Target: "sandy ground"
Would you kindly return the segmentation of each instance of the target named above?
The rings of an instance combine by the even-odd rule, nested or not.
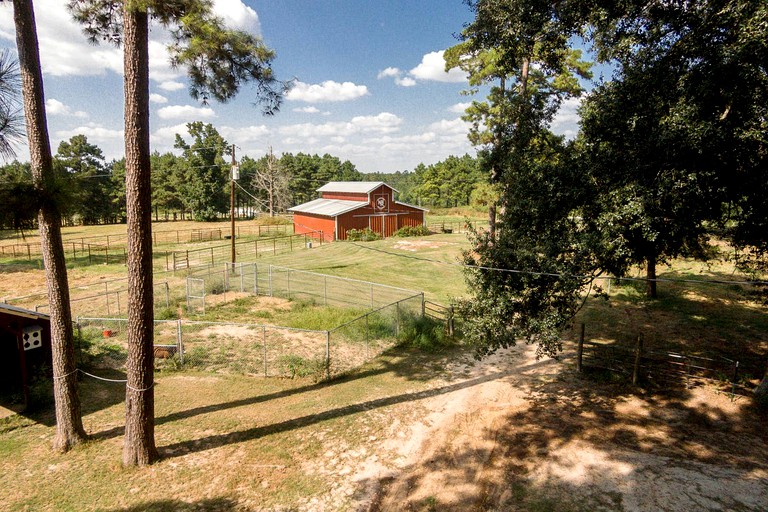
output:
[[[371,511],[426,510],[454,511],[489,510],[750,511],[768,511],[768,455],[764,418],[749,410],[746,399],[739,399],[704,388],[680,391],[672,397],[657,396],[583,379],[567,364],[550,360],[536,361],[534,348],[523,346],[499,353],[479,363],[468,361],[451,366],[448,377],[434,386],[447,390],[421,400],[416,417],[395,415],[385,439],[372,439],[370,453],[330,454],[339,462],[326,468],[327,475],[337,481],[327,499],[308,504],[306,510],[362,510]]]

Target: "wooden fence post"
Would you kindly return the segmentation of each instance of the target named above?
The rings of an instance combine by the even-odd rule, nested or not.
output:
[[[632,380],[632,385],[637,385],[639,378],[639,370],[642,353],[643,345],[643,338],[641,334],[637,339],[637,344],[636,349]]]
[[[585,335],[585,324],[581,322],[581,327],[577,350],[577,371],[582,373],[583,369],[583,350]]]

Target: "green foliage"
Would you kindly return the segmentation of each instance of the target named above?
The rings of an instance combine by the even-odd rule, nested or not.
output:
[[[21,88],[21,83],[18,66],[9,49],[2,49],[0,53],[0,157],[7,159],[15,156],[14,146],[23,142],[24,136],[24,121],[21,110],[19,98],[19,92]]]
[[[365,242],[370,241],[381,240],[382,236],[378,233],[374,231],[369,228],[365,228],[361,230],[356,229],[352,229],[347,231],[347,241],[361,241]]]
[[[219,214],[228,211],[228,194],[224,191],[229,180],[229,166],[224,160],[222,156],[231,152],[228,144],[211,124],[205,124],[201,122],[192,122],[187,125],[189,133],[192,138],[192,144],[188,143],[177,133],[175,147],[182,150],[184,158],[181,173],[184,179],[180,184],[180,190],[181,200],[185,207],[193,212],[195,220],[202,221],[210,221],[215,220]]]
[[[401,228],[394,233],[394,236],[401,237],[405,237],[426,236],[432,234],[427,227],[423,225],[419,225],[417,226],[405,226]]]
[[[447,335],[445,324],[434,319],[427,317],[417,316],[403,323],[400,333],[398,336],[398,342],[402,345],[411,347],[428,352],[436,352],[446,348],[454,344],[454,340]]]
[[[296,376],[304,378],[309,376],[316,382],[323,379],[327,370],[326,360],[317,358],[311,359],[307,359],[300,356],[291,354],[291,355],[280,356],[277,360],[278,366],[282,369],[282,373],[287,373],[293,380]]]
[[[8,228],[16,230],[29,229],[34,225],[38,208],[37,193],[32,182],[31,170],[28,163],[23,164],[16,161],[0,168],[0,218],[0,227]]]

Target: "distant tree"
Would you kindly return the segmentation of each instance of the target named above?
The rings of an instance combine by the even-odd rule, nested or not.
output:
[[[112,204],[109,200],[111,183],[109,170],[106,165],[102,150],[95,145],[89,143],[85,135],[75,135],[68,141],[62,141],[55,156],[55,161],[70,178],[73,188],[75,213],[79,215],[83,224],[94,224],[108,222],[113,213]]]
[[[19,231],[33,228],[38,209],[37,201],[35,200],[36,192],[32,180],[30,164],[15,161],[0,168],[0,227]]]
[[[126,389],[126,430],[123,457],[124,465],[142,465],[151,463],[158,456],[154,441],[153,345],[153,305],[149,120],[149,67],[148,44],[150,15],[164,25],[174,27],[171,31],[170,60],[173,65],[187,68],[191,95],[197,99],[226,101],[234,96],[242,85],[249,82],[256,85],[258,103],[264,104],[264,113],[271,114],[279,107],[286,85],[275,81],[270,65],[275,54],[256,36],[227,28],[221,19],[212,15],[211,2],[203,0],[182,0],[174,3],[151,0],[129,1],[72,0],[69,4],[76,20],[83,24],[85,32],[93,42],[102,39],[123,46],[124,57],[126,174],[126,195],[128,238],[129,313],[128,326],[129,355],[127,365],[128,381]]]
[[[171,153],[160,154],[155,151],[150,158],[152,169],[152,201],[155,211],[155,220],[159,220],[158,214],[158,210],[163,210],[165,219],[168,219],[168,212],[172,211],[175,212],[181,211],[184,207],[180,190],[182,189],[184,183],[184,179],[181,173],[183,166],[178,157]]]
[[[271,146],[267,155],[258,161],[251,183],[253,188],[261,191],[266,195],[267,201],[267,209],[271,217],[274,217],[276,209],[284,210],[286,206],[288,197],[288,190],[289,176],[280,164],[280,161],[274,156]]]
[[[33,3],[29,0],[13,0],[17,47],[21,76],[22,92],[33,182],[38,200],[38,222],[50,309],[54,392],[56,421],[56,433],[53,444],[55,450],[63,452],[84,441],[86,437],[82,422],[74,354],[73,332],[66,263],[61,234],[61,217],[57,197],[58,181],[54,171],[45,110],[44,91]]]
[[[212,125],[199,122],[194,122],[186,125],[193,142],[188,143],[177,133],[174,147],[183,151],[179,167],[184,178],[180,185],[180,198],[185,207],[193,213],[195,220],[202,221],[211,221],[217,219],[219,215],[228,211],[229,203],[225,188],[229,181],[228,174],[230,167],[223,157],[231,152],[229,145]]]

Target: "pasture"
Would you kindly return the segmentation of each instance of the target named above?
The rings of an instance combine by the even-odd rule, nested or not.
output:
[[[213,364],[156,372],[156,440],[163,459],[149,468],[123,469],[120,463],[124,411],[122,386],[88,379],[81,380],[84,422],[92,440],[63,457],[50,452],[53,418],[51,406],[0,420],[0,471],[5,477],[0,499],[6,510],[425,510],[684,510],[763,510],[768,500],[768,444],[764,414],[754,410],[745,396],[732,396],[712,382],[692,388],[659,389],[647,384],[635,388],[619,377],[598,372],[588,376],[575,373],[573,355],[581,321],[585,323],[587,340],[631,348],[641,333],[648,347],[743,359],[745,385],[753,386],[766,366],[768,317],[754,290],[746,286],[693,283],[660,283],[658,301],[646,301],[635,283],[611,283],[609,301],[590,298],[564,337],[565,352],[559,361],[536,361],[527,347],[505,351],[482,361],[473,361],[471,347],[454,346],[428,352],[398,345],[328,383],[298,374],[267,378],[222,371]],[[253,261],[424,291],[428,300],[445,304],[467,293],[457,261],[468,246],[463,234],[436,235],[361,243],[337,243],[291,252],[255,256]],[[351,312],[294,300],[247,297],[232,293],[215,301],[204,315],[189,316],[181,293],[185,272],[157,274],[156,278],[172,283],[170,311],[178,318],[215,322],[268,323],[313,329],[344,321]],[[694,280],[741,279],[726,260],[708,265],[680,259],[658,276]],[[3,267],[0,296],[20,296],[45,289],[40,269]],[[94,285],[120,276],[125,267],[114,264],[76,267],[69,272],[72,286]],[[221,333],[210,328],[202,337],[213,343]]]

